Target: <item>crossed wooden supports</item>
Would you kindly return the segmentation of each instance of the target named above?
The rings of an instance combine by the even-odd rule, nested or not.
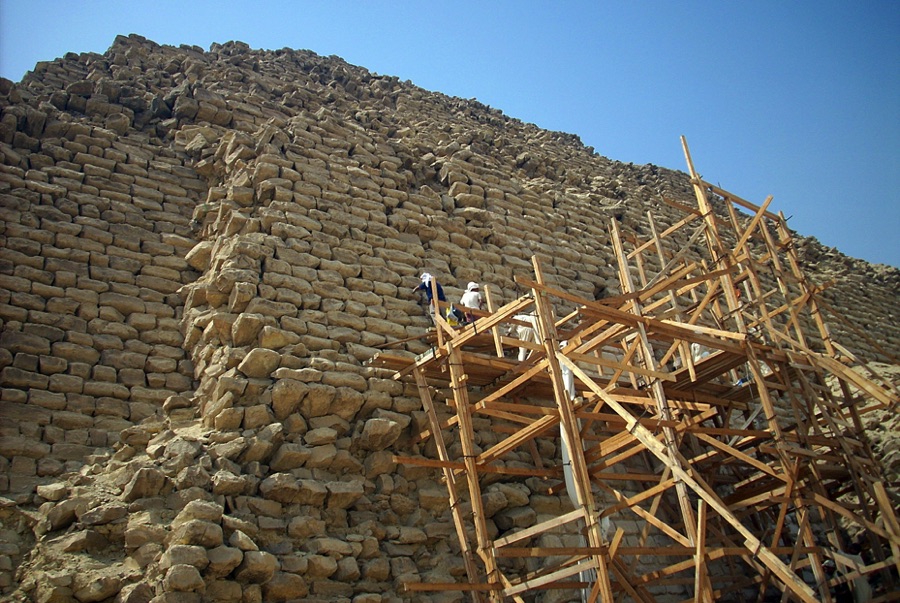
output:
[[[417,385],[429,426],[414,437],[433,457],[397,457],[398,462],[440,468],[468,582],[409,583],[408,590],[467,591],[474,601],[522,600],[543,589],[571,589],[590,601],[653,601],[678,589],[694,601],[762,601],[768,591],[780,590],[782,600],[831,601],[830,589],[838,582],[877,575],[892,587],[891,567],[900,570],[900,525],[861,420],[866,413],[897,406],[898,392],[850,368],[860,360],[830,337],[813,287],[800,271],[783,217],[751,204],[703,182],[695,173],[684,145],[700,208],[661,232],[650,215],[651,237],[644,242],[610,222],[610,235],[618,266],[622,295],[597,301],[582,299],[547,283],[537,258],[533,258],[534,279],[516,278],[529,293],[499,308],[490,306],[474,323],[454,330],[437,314],[438,344],[422,356],[381,353],[371,363]],[[527,514],[497,507],[493,484],[528,483],[537,512]],[[869,550],[863,566],[845,553],[850,533]],[[524,324],[534,328],[535,342],[508,334]],[[727,206],[728,221],[713,212],[708,195]],[[829,576],[823,565],[829,559],[845,570],[841,577]],[[754,212],[748,217],[735,211],[734,204]],[[529,354],[523,362],[515,356],[520,347]]]

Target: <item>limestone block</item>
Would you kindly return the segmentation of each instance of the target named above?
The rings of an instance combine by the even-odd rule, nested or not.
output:
[[[383,582],[388,580],[391,575],[391,566],[389,560],[383,557],[379,557],[368,561],[363,565],[362,574],[365,579],[372,582]]]
[[[66,395],[61,392],[51,392],[34,389],[28,392],[28,403],[37,406],[51,410],[63,410],[66,406]]]
[[[295,443],[283,443],[273,456],[269,463],[271,470],[280,472],[289,471],[303,466],[310,457],[312,453],[310,449]]]
[[[189,592],[203,590],[205,585],[202,577],[197,567],[193,565],[180,564],[169,567],[163,580],[163,587],[170,592]]]
[[[246,308],[248,303],[258,294],[257,284],[249,282],[235,282],[232,288],[229,296],[228,305],[229,312],[236,313],[240,313]]]
[[[242,530],[238,529],[235,529],[229,538],[229,544],[241,551],[258,551],[259,548],[250,536]],[[280,505],[275,504],[280,514]],[[258,512],[260,509],[253,509]]]
[[[254,298],[248,305],[246,311],[250,313],[257,313],[279,319],[283,317],[296,317],[298,311],[296,306],[292,304],[283,302],[279,302],[258,298]]]
[[[333,575],[337,570],[337,561],[331,557],[313,554],[308,556],[307,561],[308,561],[307,576],[313,580],[318,579],[327,578]]]
[[[383,450],[387,448],[397,441],[402,431],[401,425],[392,420],[384,418],[372,418],[366,421],[362,430],[357,439],[357,444],[363,449],[371,451],[376,451]]]
[[[77,513],[85,511],[91,502],[87,499],[82,497],[76,497],[67,499],[53,506],[46,511],[46,520],[49,531],[54,531],[70,526],[76,519]]]
[[[483,494],[482,501],[485,517],[491,518],[499,512],[508,507],[508,501],[505,495],[500,490],[489,490]],[[420,502],[421,500],[421,492],[420,494]]]
[[[324,372],[322,378],[322,383],[328,385],[336,387],[348,387],[360,392],[366,391],[367,385],[365,378],[356,373],[336,371],[338,370]]]
[[[245,478],[248,476],[237,476],[225,470],[218,470],[212,477],[212,490],[214,494],[219,495],[231,496],[246,493],[251,483]]]
[[[250,345],[256,340],[257,336],[264,326],[266,319],[265,315],[243,312],[234,320],[231,332],[231,336],[235,346],[240,346]]]
[[[496,484],[497,489],[503,493],[508,502],[508,507],[520,507],[529,506],[530,502],[530,491],[524,485],[518,484],[511,485],[509,484]]]
[[[169,479],[163,472],[158,469],[151,467],[145,467],[138,470],[123,490],[122,498],[127,502],[132,502],[141,498],[157,496],[164,493],[169,484]]]
[[[243,419],[243,425],[244,429],[254,429],[268,425],[272,423],[274,417],[271,409],[269,405],[261,404],[244,408]]]
[[[267,378],[277,368],[281,360],[281,353],[270,349],[260,347],[252,349],[238,366],[238,369],[248,377],[253,378]]]
[[[263,584],[263,597],[265,601],[281,602],[282,601],[290,601],[307,596],[310,590],[302,577],[298,575],[279,571],[274,573],[271,579],[270,579]]]
[[[364,494],[363,483],[356,481],[352,482],[329,482],[326,486],[328,491],[327,508],[332,509],[347,509],[356,503]]]
[[[97,531],[93,530],[83,530],[83,531],[70,534],[59,541],[60,548],[64,551],[69,553],[82,552],[98,553],[110,545],[109,540]]]
[[[253,462],[264,462],[268,460],[278,445],[274,442],[256,437],[252,437],[247,439],[246,447],[238,459],[241,464],[245,464]]]
[[[51,451],[51,446],[40,442],[36,442],[30,438],[19,436],[2,436],[0,439],[0,456],[11,458],[19,456],[37,459],[48,455]]]
[[[279,379],[272,389],[272,406],[275,416],[278,420],[283,420],[296,411],[305,396],[309,390],[309,386],[304,382],[296,379],[288,378],[280,378],[279,375],[286,373],[276,371],[275,377]]]
[[[122,584],[122,578],[118,575],[99,575],[93,572],[86,572],[82,573],[76,573],[73,586],[75,599],[82,603],[92,603],[102,601],[115,595],[121,590]]]
[[[331,414],[332,414],[346,421],[353,420],[365,403],[365,399],[364,394],[350,387],[337,387],[334,399],[331,405]]]
[[[260,584],[264,583],[271,579],[277,570],[278,566],[277,558],[272,554],[262,551],[248,551],[244,553],[242,562],[234,571],[235,579],[240,582],[248,582]]]
[[[194,545],[173,545],[167,549],[160,560],[160,569],[167,569],[176,565],[191,565],[199,570],[203,570],[211,563],[206,549],[200,546]]]
[[[50,381],[49,377],[33,372],[16,368],[11,366],[7,366],[0,371],[0,384],[8,387],[12,387],[27,390],[31,388],[40,389],[47,389]]]
[[[504,510],[495,515],[493,518],[498,528],[502,530],[507,530],[515,528],[525,528],[534,525],[537,516],[534,510],[529,507],[519,507]]]
[[[267,325],[263,327],[259,334],[259,346],[273,350],[278,350],[287,346],[295,344],[299,342],[300,338],[297,334],[287,330],[281,329]]]
[[[436,514],[444,512],[449,506],[446,490],[430,486],[418,489],[419,500],[420,506],[424,509],[428,510]],[[487,501],[483,504],[487,505]],[[492,515],[486,515],[489,517]]]
[[[145,603],[151,600],[154,594],[152,587],[145,582],[140,582],[123,586],[116,598],[116,603]]]
[[[248,446],[248,442],[246,438],[240,437],[233,440],[219,444],[215,444],[210,447],[210,453],[213,458],[220,458],[232,460],[237,458],[245,451]],[[214,483],[216,481],[214,477]]]
[[[83,524],[88,526],[95,525],[102,525],[114,522],[128,516],[128,509],[126,505],[116,502],[112,502],[89,509],[79,515],[79,521]]]
[[[303,416],[308,418],[322,416],[329,414],[331,410],[331,405],[336,395],[336,391],[334,387],[317,383],[309,383],[307,386],[308,390],[300,402],[300,411]]]
[[[243,559],[244,554],[240,549],[223,545],[206,551],[208,562],[205,573],[208,578],[222,578],[230,574],[233,569],[239,566]]]
[[[303,496],[301,493],[301,484],[295,477],[287,473],[275,473],[262,481],[260,484],[260,492],[265,498],[287,504],[298,504]]]
[[[234,407],[230,408],[224,408],[214,416],[214,427],[219,431],[228,431],[238,429],[242,424],[244,416],[244,408],[240,407]]]
[[[324,444],[326,445],[315,446],[310,448],[310,455],[305,464],[307,468],[316,469],[329,469],[337,456],[337,447],[333,444]]]
[[[66,484],[57,482],[56,483],[41,485],[37,486],[36,491],[37,494],[44,499],[50,501],[57,502],[61,500],[67,495],[68,491]]]
[[[0,337],[0,346],[13,354],[24,353],[38,355],[49,355],[51,352],[51,342],[44,337],[27,333],[11,331],[4,331]]]
[[[327,444],[333,444],[336,440],[338,435],[336,430],[330,427],[321,427],[317,428],[311,429],[304,435],[304,442],[310,446],[319,446]]]
[[[180,525],[171,533],[170,540],[171,544],[182,544],[197,545],[208,548],[214,548],[223,544],[223,533],[220,525],[207,521],[196,519],[191,519]]]
[[[208,489],[211,482],[211,478],[207,471],[201,466],[197,465],[193,465],[188,467],[184,467],[178,474],[174,480],[174,485],[177,490],[183,490],[189,488],[195,488]]]

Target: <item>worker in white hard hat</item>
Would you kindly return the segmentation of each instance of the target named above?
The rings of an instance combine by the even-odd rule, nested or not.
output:
[[[475,282],[469,282],[466,291],[462,296],[460,300],[460,304],[468,308],[483,310],[484,305],[484,301],[481,293],[479,284]],[[466,312],[465,319],[467,323],[474,321],[476,317],[472,314]]]

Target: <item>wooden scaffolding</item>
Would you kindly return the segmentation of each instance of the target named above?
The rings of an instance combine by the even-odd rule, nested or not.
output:
[[[439,469],[445,484],[467,580],[406,584],[413,591],[467,591],[473,601],[539,601],[547,589],[565,589],[585,601],[653,601],[679,593],[693,601],[832,601],[832,587],[859,578],[879,580],[892,592],[900,566],[900,530],[891,496],[864,431],[863,415],[879,409],[897,410],[898,392],[829,335],[818,288],[802,274],[784,216],[748,202],[702,180],[694,170],[687,146],[682,140],[698,208],[680,205],[685,217],[663,229],[648,213],[649,235],[625,234],[615,219],[609,226],[622,291],[619,296],[589,301],[552,286],[534,257],[534,279],[516,278],[527,294],[499,308],[490,303],[473,324],[453,328],[437,315],[434,347],[419,356],[394,351],[380,353],[371,362],[416,385],[429,423],[415,438],[420,453],[396,461]],[[496,495],[498,484],[524,481],[547,495],[539,510],[505,509]],[[850,536],[865,548],[865,561],[848,553]]]

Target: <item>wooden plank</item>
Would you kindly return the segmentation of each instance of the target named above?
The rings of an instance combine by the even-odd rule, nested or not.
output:
[[[884,529],[880,526],[852,512],[839,504],[832,501],[817,492],[810,492],[804,498],[805,504],[817,504],[843,517],[864,527],[879,536],[889,541],[891,540],[891,535]]]
[[[891,407],[898,404],[898,399],[885,390],[863,376],[834,359],[820,354],[811,353],[809,357],[820,367],[851,383],[877,400],[886,406]]]
[[[595,569],[594,563],[589,560],[577,564],[562,568],[554,572],[531,579],[523,581],[503,589],[503,596],[513,596],[526,591],[536,589],[546,585],[554,583],[576,574],[593,569]],[[613,594],[610,588],[610,596]],[[605,601],[613,599],[602,599]]]
[[[522,476],[528,477],[533,476],[549,478],[559,477],[561,472],[557,469],[525,468],[479,464],[478,469],[480,473],[503,475]],[[394,463],[412,466],[453,469],[454,471],[461,472],[466,470],[466,464],[460,461],[446,461],[398,455],[392,456]]]
[[[482,592],[493,591],[500,591],[502,587],[498,584],[478,583],[449,583],[431,582],[427,583],[419,582],[408,582],[402,584],[402,589],[408,592],[441,592],[472,591]]]
[[[718,195],[723,197],[730,201],[747,209],[754,213],[760,212],[761,207],[743,199],[717,186],[707,182],[703,181],[701,182],[710,190]],[[766,211],[761,212],[761,214],[768,218],[777,222],[779,218],[779,215]]]
[[[751,466],[778,479],[786,481],[786,477],[782,474],[775,471],[767,464],[748,455],[703,433],[698,433],[692,430],[693,435],[702,441]]]
[[[765,200],[762,206],[755,211],[755,214],[746,228],[743,234],[733,248],[732,255],[737,256],[754,232],[763,217],[767,213],[766,211],[773,198],[770,194]]]
[[[551,530],[576,520],[583,518],[583,511],[579,508],[557,517],[552,518],[516,532],[494,540],[493,546],[497,549]]]
[[[665,372],[650,370],[637,366],[608,360],[592,355],[570,352],[566,355],[571,359],[593,365],[616,369],[635,374],[673,382],[676,380],[672,374]]]
[[[895,563],[896,568],[900,573],[900,523],[896,517],[893,505],[882,482],[877,480],[873,485],[876,500],[878,504],[885,530],[889,535],[889,543]]]
[[[621,406],[602,389],[593,382],[578,366],[563,356],[559,360],[565,364],[587,385],[598,395],[607,398],[606,403],[629,422],[629,431],[638,437],[648,450],[662,462],[671,467],[675,475],[680,478],[703,499],[728,523],[745,538],[745,546],[753,554],[781,580],[785,586],[797,595],[800,599],[809,603],[817,603],[819,597],[804,583],[745,526],[738,520],[719,498],[711,493],[710,488],[701,486],[697,479],[682,468],[681,464],[672,461],[664,447]]]

